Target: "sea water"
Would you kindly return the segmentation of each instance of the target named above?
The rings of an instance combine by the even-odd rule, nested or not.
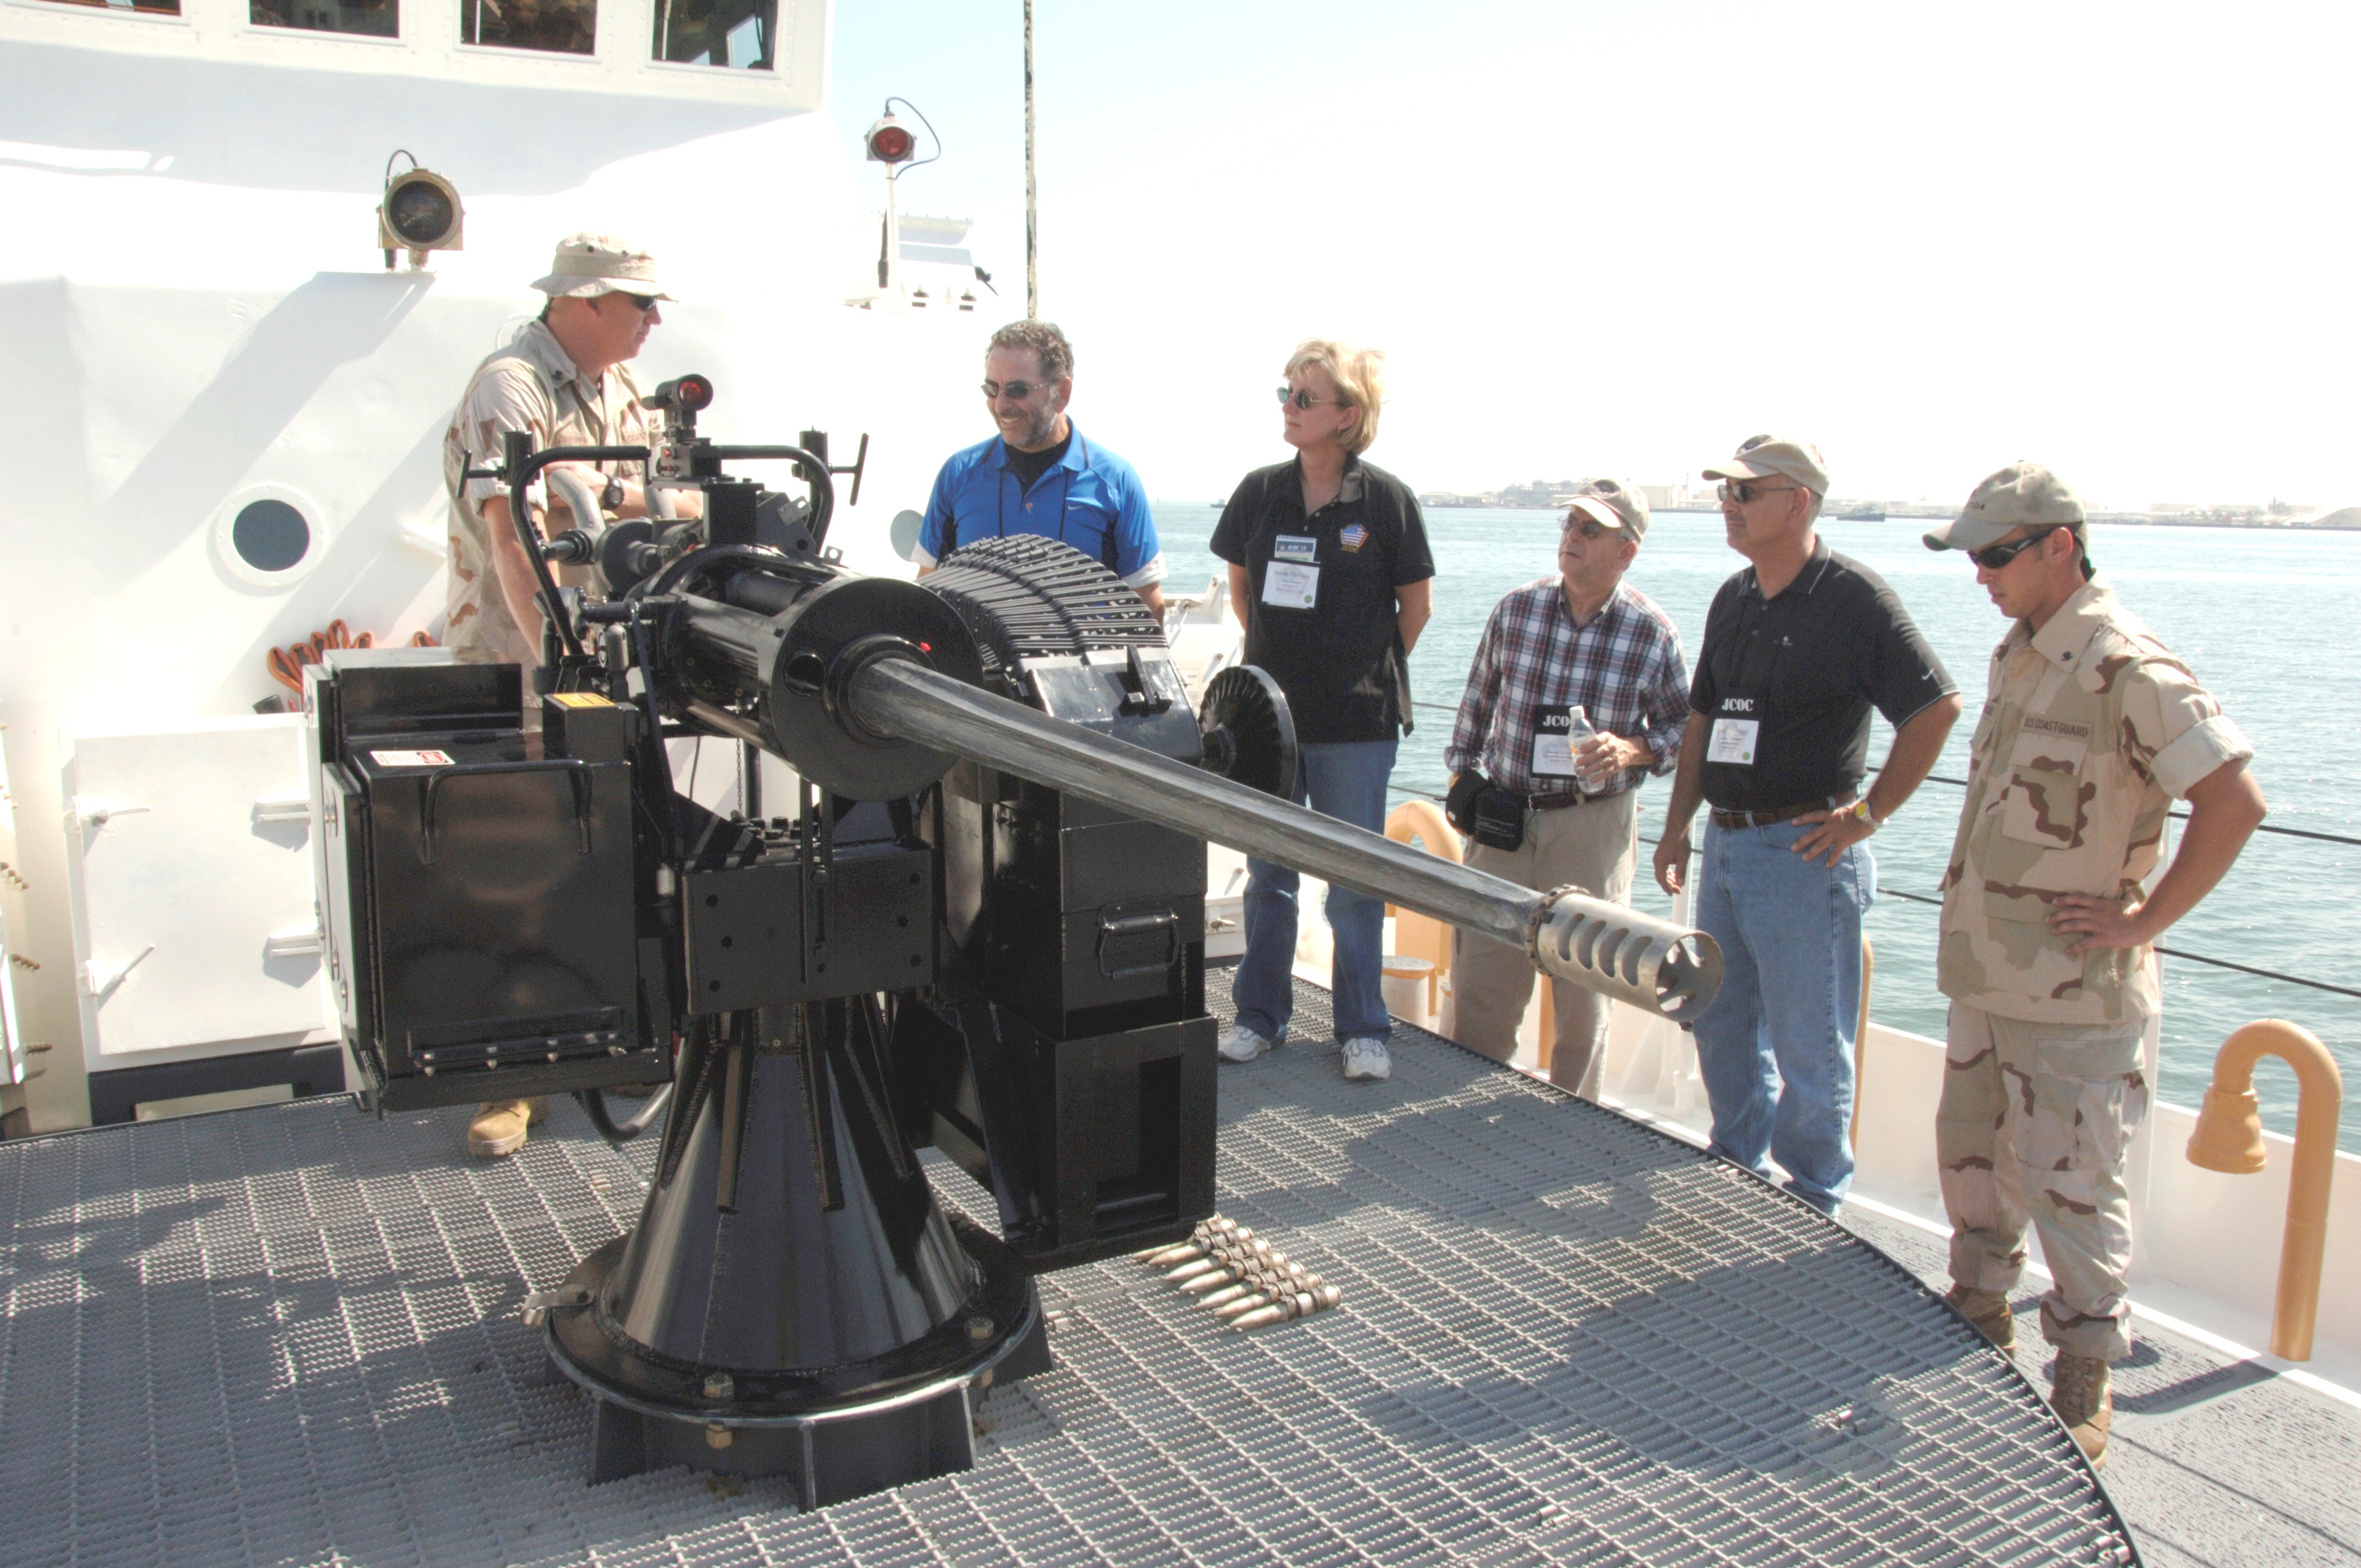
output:
[[[2092,558],[2125,603],[2184,659],[2253,741],[2272,824],[2361,839],[2361,532],[2097,525],[2092,532]],[[2361,934],[2361,849],[2257,833],[2221,886],[2165,936],[2166,948],[2361,990],[2351,945]],[[1443,793],[1443,756],[1477,639],[1493,605],[1510,589],[1554,573],[1555,513],[1506,509],[1435,510],[1425,519],[1437,567],[1434,615],[1411,661],[1416,729],[1402,740],[1396,793]],[[2339,1058],[2347,1090],[2339,1143],[2361,1153],[2361,1000],[2166,957],[2160,1096],[2185,1106],[2199,1104],[2218,1047],[2235,1027],[2261,1017],[2289,1018],[2317,1034]],[[1960,780],[1991,652],[2006,626],[1960,554],[1924,548],[1925,520],[1825,520],[1820,530],[1834,549],[1875,569],[1894,587],[1960,688],[1968,707],[1934,773]],[[1718,513],[1658,512],[1628,578],[1672,617],[1692,667],[1711,596],[1745,562],[1728,547]],[[1940,1039],[1946,1003],[1934,987],[1935,906],[1882,895],[1865,919],[1877,956],[1871,1013],[1879,1022]],[[1872,840],[1882,892],[1933,897],[1957,823],[1962,791],[1930,780]],[[1175,593],[1197,593],[1222,566],[1205,548],[1219,509],[1166,502],[1156,509]],[[1646,867],[1661,828],[1669,781],[1650,781],[1641,794],[1639,907],[1670,914]],[[2291,1133],[2296,1102],[2293,1075],[2269,1059],[2256,1073],[2267,1125]],[[1876,718],[1870,757],[1883,758],[1892,731]]]

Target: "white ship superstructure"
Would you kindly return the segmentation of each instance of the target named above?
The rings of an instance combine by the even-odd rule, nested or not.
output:
[[[182,0],[175,6],[0,5],[0,202],[12,215],[0,270],[0,372],[19,411],[0,433],[0,556],[8,562],[0,693],[15,835],[0,894],[14,1002],[5,1105],[32,1131],[84,1122],[84,1072],[288,1049],[324,1040],[294,720],[257,715],[268,652],[339,620],[384,642],[439,632],[445,598],[442,435],[468,371],[531,317],[555,239],[588,228],[652,249],[674,296],[637,368],[653,379],[696,368],[725,389],[709,428],[771,441],[824,429],[843,464],[872,436],[858,505],[843,510],[830,540],[861,570],[908,572],[891,547],[895,515],[920,507],[940,456],[973,439],[972,380],[983,331],[957,221],[914,220],[892,290],[880,290],[878,192],[826,111],[826,0],[379,0],[374,5]],[[374,213],[397,149],[453,183],[464,208],[463,248],[386,261]]]

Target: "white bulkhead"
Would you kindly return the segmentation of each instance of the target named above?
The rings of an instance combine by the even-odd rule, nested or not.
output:
[[[942,457],[987,433],[971,391],[991,314],[950,310],[939,257],[929,311],[877,290],[879,192],[827,111],[826,0],[179,0],[177,8],[0,0],[0,376],[15,412],[0,428],[0,710],[14,844],[0,841],[0,1025],[7,1033],[0,1106],[37,1131],[88,1118],[82,1071],[324,1040],[305,824],[275,806],[305,790],[296,719],[254,716],[274,692],[264,656],[339,620],[388,643],[440,632],[445,594],[442,434],[470,369],[536,313],[554,241],[577,229],[613,233],[652,251],[675,298],[635,369],[649,382],[693,368],[714,376],[721,394],[704,428],[719,437],[777,442],[825,429],[839,464],[872,437],[859,505],[840,504],[829,542],[859,570],[907,574],[892,543],[895,514],[919,509]],[[464,247],[387,269],[375,212],[396,148],[454,183],[464,205]]]

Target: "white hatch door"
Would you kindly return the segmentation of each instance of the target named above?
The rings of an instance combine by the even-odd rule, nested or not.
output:
[[[125,1066],[146,1052],[196,1056],[288,1046],[324,1033],[320,943],[309,846],[310,820],[297,715],[217,719],[163,733],[72,735],[64,777],[77,960],[87,1060],[93,1069]]]

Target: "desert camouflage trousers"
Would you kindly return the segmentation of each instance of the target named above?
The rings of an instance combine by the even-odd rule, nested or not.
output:
[[[2042,1329],[2049,1343],[2078,1355],[2114,1363],[2130,1353],[2127,1282],[2132,1240],[2124,1158],[2148,1102],[2138,1025],[2050,1025],[2004,1017],[1954,1001],[1949,1007],[1946,1069],[1935,1130],[1942,1193],[1952,1228],[1950,1276],[1957,1285],[2005,1292],[2015,1287],[2026,1260],[2024,1240],[2028,1220],[2037,1234],[2054,1285],[2042,1300]]]

